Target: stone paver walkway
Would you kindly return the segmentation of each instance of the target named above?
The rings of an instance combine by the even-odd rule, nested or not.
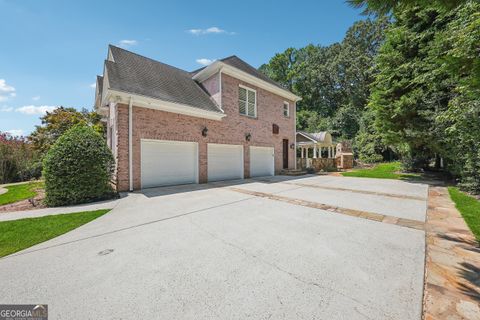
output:
[[[356,217],[379,222],[386,223],[419,230],[424,230],[424,223],[419,221],[404,218],[400,218],[366,211],[356,210],[334,206],[321,203],[303,200],[279,195],[271,193],[267,193],[243,189],[234,187],[231,187],[227,189],[246,194],[270,199],[285,202],[292,204],[329,211],[332,212]]]
[[[0,195],[6,193],[8,190],[5,188],[0,187]]]
[[[450,199],[447,188],[443,187],[429,187],[429,204],[427,213],[426,234],[427,239],[425,291],[424,296],[424,320],[442,319],[457,320],[463,319],[470,320],[480,320],[480,247],[453,203]]]

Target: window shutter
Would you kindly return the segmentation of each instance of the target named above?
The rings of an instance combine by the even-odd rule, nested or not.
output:
[[[253,91],[248,91],[248,115],[253,117],[257,116],[255,115],[255,111],[256,93]]]
[[[247,91],[245,88],[239,87],[239,111],[242,115],[243,114],[247,115]]]
[[[242,87],[239,87],[239,110],[240,114],[242,114],[247,115],[252,117],[256,117],[256,92]]]

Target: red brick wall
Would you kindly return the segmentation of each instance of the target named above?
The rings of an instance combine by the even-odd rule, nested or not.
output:
[[[140,189],[141,185],[140,156],[140,139],[149,139],[191,141],[198,142],[199,150],[199,179],[201,183],[207,182],[207,143],[240,144],[244,146],[244,171],[245,177],[249,177],[249,146],[263,146],[274,147],[275,153],[275,170],[277,174],[283,167],[282,148],[282,139],[288,139],[290,144],[294,143],[295,133],[294,105],[293,101],[288,101],[290,105],[290,118],[283,117],[283,98],[256,87],[240,81],[222,73],[222,96],[223,108],[227,116],[220,121],[210,120],[145,108],[133,106],[133,175],[134,189]],[[118,131],[117,184],[120,191],[128,190],[129,186],[128,167],[128,106],[123,104],[117,104]],[[257,91],[257,118],[252,118],[238,114],[238,87],[240,83]],[[295,168],[295,150],[289,148],[289,168]],[[272,126],[275,122],[280,128],[280,133],[276,135],[272,134]],[[208,137],[202,137],[201,132],[204,127],[208,128]],[[245,138],[246,133],[251,133],[251,139],[248,143]]]
[[[201,84],[205,90],[206,91],[208,92],[211,97],[211,99],[215,101],[217,104],[221,104],[220,89],[219,78],[220,80],[219,73],[216,73],[209,78],[202,82]]]

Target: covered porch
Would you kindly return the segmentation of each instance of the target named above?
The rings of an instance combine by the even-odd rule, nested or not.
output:
[[[297,132],[296,136],[297,146],[297,152],[299,151],[301,155],[297,158],[298,160],[297,167],[305,169],[306,168],[312,168],[317,171],[330,167],[335,168],[335,159],[336,147],[332,140],[330,133],[326,132],[309,133],[303,132]]]

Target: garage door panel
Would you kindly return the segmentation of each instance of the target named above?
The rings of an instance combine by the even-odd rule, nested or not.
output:
[[[192,142],[166,141],[154,140],[141,140],[141,172],[142,188],[171,185],[197,183],[198,161],[198,148],[196,143]]]
[[[274,175],[274,148],[270,147],[256,147],[252,146],[250,149],[250,177],[266,176],[270,176]]]
[[[243,179],[243,146],[239,145],[213,144],[209,143],[207,145],[208,167],[207,165],[208,175],[208,181],[216,181],[238,179]]]

